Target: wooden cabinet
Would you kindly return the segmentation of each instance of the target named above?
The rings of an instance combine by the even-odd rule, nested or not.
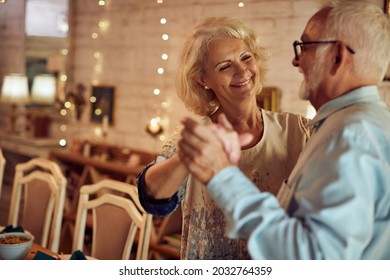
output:
[[[49,150],[57,147],[60,148],[58,139],[44,138],[30,138],[17,135],[8,134],[0,133],[0,147],[4,150],[8,150],[17,154],[18,154],[30,157],[34,157],[38,156],[48,158]]]
[[[2,149],[6,162],[5,170],[4,175],[4,185],[12,186],[13,179],[15,167],[15,165],[21,162],[24,162],[34,157],[41,157],[48,158],[50,149],[56,148],[60,149],[59,142],[57,139],[47,138],[35,138],[25,137],[18,135],[0,133],[0,148]]]

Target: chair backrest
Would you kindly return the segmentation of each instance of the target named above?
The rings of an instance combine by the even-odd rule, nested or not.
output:
[[[74,233],[72,251],[84,250],[84,243],[86,223],[88,211],[92,210],[93,227],[91,256],[98,259],[123,259],[121,260],[135,259],[140,260],[147,259],[148,255],[152,224],[152,215],[145,212],[140,203],[138,197],[137,187],[131,184],[111,179],[105,179],[92,185],[85,185],[80,188],[79,199]],[[132,249],[136,247],[136,256],[131,255]]]
[[[63,212],[66,190],[66,179],[57,163],[44,158],[33,158],[27,162],[17,164],[15,168],[15,173],[12,192],[8,222],[14,226],[21,225],[33,234],[36,241],[44,247],[48,248],[58,253]],[[20,215],[20,209],[24,212]],[[22,201],[22,192],[24,195]]]
[[[5,169],[6,160],[3,155],[1,148],[0,149],[0,201],[1,199],[2,187],[3,183],[4,167]]]

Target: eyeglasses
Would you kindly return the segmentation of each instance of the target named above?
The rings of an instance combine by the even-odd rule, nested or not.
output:
[[[293,44],[295,56],[296,61],[297,59],[298,61],[301,54],[303,50],[304,52],[304,47],[305,45],[316,44],[333,44],[339,41],[337,40],[326,40],[322,41],[308,41],[304,42],[294,41]],[[355,54],[355,51],[351,48],[348,46],[346,46],[349,52],[353,54]]]

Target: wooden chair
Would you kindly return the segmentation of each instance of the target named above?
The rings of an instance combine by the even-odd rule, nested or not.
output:
[[[16,165],[9,213],[8,224],[15,226],[20,225],[33,234],[37,243],[55,252],[58,252],[63,211],[66,189],[66,179],[58,165],[50,160],[43,158],[34,158],[25,163],[20,163]],[[22,215],[19,215],[20,209],[24,209]],[[24,195],[23,201],[21,197],[22,192]]]
[[[92,210],[92,247],[90,256],[98,259],[119,260],[137,259],[138,260],[147,259],[148,255],[152,224],[152,216],[144,211],[138,199],[137,186],[111,179],[105,179],[94,184],[81,186],[80,190],[73,241],[72,251],[81,250],[85,252],[84,242],[87,217],[88,211]],[[136,252],[135,257],[131,252],[136,246]]]
[[[0,149],[0,199],[1,201],[1,196],[3,181],[4,170],[6,162],[6,160],[3,155],[1,148]]]
[[[181,236],[182,228],[182,213],[181,206],[180,204],[177,210],[166,217],[162,218],[161,223],[157,226],[152,234],[149,253],[149,259],[180,259]]]

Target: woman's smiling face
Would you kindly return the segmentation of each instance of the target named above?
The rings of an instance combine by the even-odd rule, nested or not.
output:
[[[255,57],[243,40],[235,38],[226,37],[215,40],[209,44],[205,73],[201,82],[211,88],[222,104],[224,99],[228,102],[236,101],[255,96],[258,86],[258,77],[259,73]]]

